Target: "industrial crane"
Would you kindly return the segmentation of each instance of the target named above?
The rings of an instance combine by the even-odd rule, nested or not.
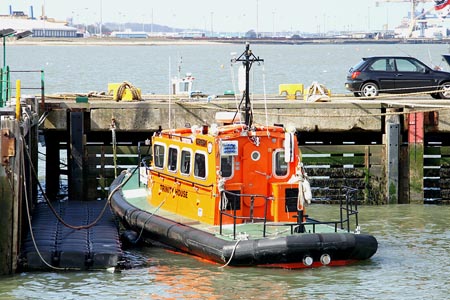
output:
[[[377,7],[381,3],[386,2],[390,2],[403,3],[407,2],[410,3],[410,17],[409,28],[408,32],[407,37],[411,37],[413,31],[416,24],[417,20],[423,19],[426,15],[428,13],[434,10],[440,18],[445,18],[449,14],[450,6],[450,0],[380,0],[376,2]],[[423,11],[417,15],[416,13],[417,5],[420,3],[427,3],[432,2],[435,4],[429,10]]]

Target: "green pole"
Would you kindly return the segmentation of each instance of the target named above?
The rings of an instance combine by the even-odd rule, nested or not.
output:
[[[0,71],[0,107],[3,107],[3,68],[1,68]]]
[[[43,113],[45,108],[44,106],[45,104],[45,92],[44,75],[44,70],[41,70],[41,108]]]
[[[9,66],[6,66],[5,71],[5,77],[6,81],[5,86],[5,103],[6,105],[6,101],[10,100],[11,94],[11,88],[10,77]]]
[[[6,63],[6,41],[5,37],[2,38],[3,42],[3,66],[1,70],[0,83],[0,107],[2,107],[4,106],[3,93],[3,74]]]
[[[5,68],[6,64],[6,38],[5,36],[1,39],[3,39],[3,68]]]

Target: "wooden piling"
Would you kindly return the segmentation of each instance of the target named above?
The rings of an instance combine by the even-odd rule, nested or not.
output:
[[[46,153],[46,161],[45,178],[46,186],[45,190],[47,197],[51,200],[55,200],[59,190],[60,176],[61,172],[60,163],[60,142],[57,134],[50,133],[45,135]]]
[[[69,188],[69,198],[75,200],[85,200],[86,193],[84,184],[86,171],[85,164],[86,159],[85,155],[86,151],[85,146],[86,146],[84,122],[84,111],[70,111],[69,114],[70,115],[69,119],[70,123],[69,125],[70,131],[68,153],[68,168],[69,172],[68,176]]]
[[[424,195],[424,124],[424,112],[412,112],[407,115],[408,123],[408,135],[409,169],[410,202],[414,202],[423,203]]]
[[[20,250],[22,226],[22,216],[23,186],[24,180],[26,180],[23,170],[23,146],[19,124],[13,119],[1,120],[1,144],[0,149],[1,155],[0,180],[0,211],[2,214],[0,218],[0,274],[12,274],[17,268],[17,258]]]

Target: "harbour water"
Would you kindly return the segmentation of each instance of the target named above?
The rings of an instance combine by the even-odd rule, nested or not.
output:
[[[450,273],[450,228],[449,224],[450,206],[420,205],[390,205],[386,206],[361,206],[359,219],[362,230],[375,236],[379,243],[378,252],[368,261],[344,267],[292,270],[222,267],[189,256],[154,247],[127,250],[127,258],[134,267],[114,273],[105,271],[65,272],[32,272],[0,277],[0,299],[253,299],[449,299]],[[105,91],[108,82],[130,81],[147,93],[168,93],[170,76],[176,75],[177,58],[183,57],[183,72],[192,72],[197,79],[197,88],[209,94],[217,94],[232,88],[233,77],[229,69],[230,52],[241,54],[244,45],[224,45],[190,46],[19,46],[8,47],[8,61],[11,69],[29,70],[44,69],[46,73],[46,93]],[[442,65],[439,55],[448,52],[448,45],[315,45],[297,46],[253,45],[254,54],[266,60],[261,72],[255,71],[254,80],[255,92],[277,93],[279,83],[301,82],[307,85],[314,81],[322,83],[337,93],[344,93],[343,84],[347,70],[363,56],[384,54],[413,55],[429,64]],[[319,219],[338,219],[338,207],[314,204],[309,207],[308,214]]]
[[[25,273],[0,278],[0,299],[181,299],[380,299],[448,299],[450,266],[448,259],[450,252],[450,230],[448,224],[450,206],[418,205],[391,205],[389,206],[368,206],[360,207],[360,223],[363,232],[369,232],[377,237],[379,244],[378,252],[368,261],[345,267],[324,267],[315,269],[295,270],[221,267],[186,255],[175,253],[155,247],[146,247],[130,250],[126,253],[136,267],[116,273],[104,271],[69,272],[42,272]],[[337,218],[337,206],[311,205],[308,214],[321,217],[333,216]]]
[[[231,67],[230,60],[243,52],[246,47],[242,44],[225,44],[221,45],[204,45],[112,46],[50,46],[7,46],[7,63],[12,70],[45,70],[45,90],[47,94],[64,93],[82,93],[107,91],[107,83],[128,81],[140,88],[144,94],[169,94],[170,78],[178,75],[178,67],[181,58],[181,77],[190,72],[196,78],[194,88],[210,95],[218,95],[227,90],[237,90],[237,66]],[[252,92],[258,94],[277,94],[279,83],[301,83],[308,87],[313,81],[323,84],[335,94],[346,93],[344,86],[347,71],[363,57],[377,55],[410,55],[418,58],[430,66],[438,65],[449,71],[448,65],[442,61],[441,55],[450,52],[447,44],[418,45],[402,44],[365,44],[327,45],[251,45],[254,54],[265,60],[262,64],[252,66]],[[35,74],[13,73],[11,77],[22,79],[22,86],[35,87],[40,86],[40,77]],[[33,91],[23,90],[26,95]]]

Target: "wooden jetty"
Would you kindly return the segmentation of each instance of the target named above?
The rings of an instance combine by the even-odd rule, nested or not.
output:
[[[106,200],[111,182],[124,168],[135,168],[143,156],[151,155],[148,139],[161,128],[213,124],[217,112],[236,110],[238,99],[228,97],[187,99],[157,95],[146,96],[140,101],[113,101],[111,97],[59,95],[22,100],[21,119],[14,117],[17,109],[13,106],[1,109],[1,123],[0,208],[5,213],[0,220],[0,274],[14,273],[18,268],[18,264],[30,262],[39,268],[40,264],[27,238],[28,228],[28,209],[33,210],[37,204],[37,184],[32,169],[38,169],[38,137],[43,135],[46,147],[46,178],[45,193],[51,201],[57,199],[60,192],[60,179],[67,177],[70,201]],[[281,96],[256,97],[253,103],[253,116],[255,123],[282,124],[296,127],[299,137],[299,146],[303,154],[303,162],[310,178],[314,201],[322,203],[334,203],[340,199],[343,186],[358,188],[358,201],[369,204],[402,203],[450,203],[450,101],[432,99],[427,96],[408,96],[362,100],[351,97],[334,97],[327,102],[309,102],[302,100],[288,100]],[[76,253],[62,252],[55,247],[66,242],[59,240],[49,241],[47,237],[38,234],[40,241],[47,245],[43,254],[57,266],[87,268],[98,264],[115,264],[120,257],[120,246],[113,253],[106,253],[94,262],[96,250],[86,247]],[[76,240],[82,237],[83,245],[90,245],[92,241],[83,238],[91,235],[64,231]],[[110,237],[110,244],[118,246],[116,232]],[[21,248],[29,250],[21,254]]]
[[[279,96],[261,97],[255,96],[253,102],[254,119],[256,123],[281,124],[296,127],[299,135],[299,146],[303,153],[303,162],[310,177],[315,201],[330,203],[339,200],[342,185],[359,188],[359,199],[364,203],[450,203],[450,175],[448,163],[450,152],[449,138],[450,128],[450,101],[432,99],[428,96],[403,96],[362,100],[352,97],[335,97],[327,102],[307,102],[303,100],[289,100]],[[47,145],[47,176],[47,191],[50,195],[57,193],[59,175],[68,175],[70,194],[75,198],[100,198],[104,196],[113,178],[124,168],[136,167],[138,149],[149,154],[149,147],[145,142],[158,128],[181,127],[186,124],[199,125],[214,123],[215,112],[236,110],[238,99],[230,97],[187,99],[158,95],[145,96],[141,101],[114,101],[107,97],[78,97],[71,95],[59,95],[55,97],[47,97],[43,105],[48,114],[41,128]],[[66,170],[59,170],[60,149],[67,150],[68,166]]]
[[[38,111],[36,98],[22,100],[9,106],[0,106],[0,128],[1,132],[0,143],[1,162],[0,167],[0,210],[2,214],[0,218],[0,274],[11,274],[17,269],[23,234],[27,231],[27,220],[26,211],[32,208],[33,202],[37,197],[36,179],[31,174],[31,168],[37,168]]]

